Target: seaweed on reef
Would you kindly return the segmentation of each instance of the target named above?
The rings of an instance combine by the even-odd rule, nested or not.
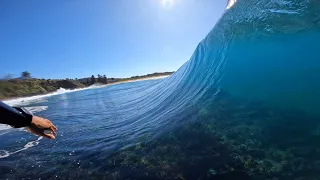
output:
[[[135,146],[128,148],[113,155],[107,169],[113,169],[109,175],[111,179],[116,173],[119,180],[128,178],[133,179],[231,179],[237,179],[241,176],[241,179],[249,179],[249,176],[245,172],[241,162],[231,157],[227,146],[221,142],[221,138],[211,133],[205,124],[196,122],[184,126],[156,139],[149,142],[139,142]]]
[[[70,179],[115,179],[119,180],[126,179],[170,179],[185,180],[194,179],[205,180],[210,179],[221,180],[226,179],[230,180],[235,179],[282,179],[286,180],[299,179],[318,179],[320,170],[320,125],[318,119],[298,110],[281,110],[267,106],[260,102],[246,101],[242,99],[233,97],[226,92],[222,91],[214,96],[203,96],[209,99],[214,99],[206,104],[198,104],[189,109],[190,113],[184,116],[183,122],[176,122],[173,127],[162,131],[155,137],[148,136],[142,137],[133,145],[106,155],[104,151],[96,150],[92,152],[86,152],[87,157],[81,157],[82,163],[75,168],[74,164],[67,161],[63,164],[63,170],[58,174],[58,178],[62,179],[66,176]],[[54,175],[48,169],[39,176],[54,179]]]
[[[297,110],[281,110],[266,106],[260,102],[247,102],[243,105],[244,100],[231,97],[228,93],[220,91],[211,103],[195,107],[197,119],[191,121],[187,119],[182,123],[163,134],[149,141],[142,140],[135,145],[117,152],[108,158],[104,168],[108,170],[108,177],[120,179],[276,179],[313,179],[319,176],[320,154],[320,141],[319,124],[317,119]]]
[[[227,93],[223,93],[223,96],[218,97],[215,102],[207,106],[205,111],[209,112],[202,118],[202,122],[214,133],[218,134],[223,139],[223,143],[227,144],[232,155],[231,156],[239,160],[243,163],[247,173],[254,179],[271,179],[275,178],[282,179],[292,179],[296,178],[307,179],[313,179],[319,177],[319,164],[320,150],[319,152],[320,142],[319,129],[320,125],[317,118],[298,110],[281,110],[266,106],[262,103],[256,102],[252,102],[248,103],[244,100],[227,97]],[[242,106],[241,101],[247,103]]]

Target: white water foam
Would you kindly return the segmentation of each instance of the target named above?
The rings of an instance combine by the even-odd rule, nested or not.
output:
[[[44,98],[57,95],[79,91],[95,88],[100,88],[105,86],[101,86],[93,85],[92,86],[84,88],[72,89],[74,90],[68,89],[60,88],[56,91],[55,92],[42,95],[39,95],[27,97],[18,98],[4,101],[3,102],[9,105],[13,106],[17,106],[17,105],[21,106],[25,106],[32,103],[46,102],[46,100],[42,98]]]
[[[0,159],[3,158],[9,157],[10,155],[23,151],[27,149],[35,146],[39,144],[41,139],[44,137],[39,137],[37,140],[28,142],[24,147],[20,149],[13,152],[11,152],[4,150],[0,150]]]
[[[33,106],[29,107],[26,107],[24,108],[33,113],[35,113],[40,112],[45,110],[49,107],[47,106]]]
[[[0,134],[1,136],[1,131],[11,129],[11,126],[7,125],[0,125]]]

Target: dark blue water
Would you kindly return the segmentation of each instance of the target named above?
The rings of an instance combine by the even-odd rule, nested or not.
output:
[[[320,2],[313,0],[302,1],[296,0],[276,1],[240,0],[227,10],[212,30],[198,46],[189,61],[171,76],[163,79],[144,81],[83,90],[27,99],[22,103],[18,101],[13,102],[27,107],[39,115],[52,120],[59,130],[59,135],[55,141],[40,139],[21,130],[7,129],[2,128],[0,138],[0,179],[162,179],[313,179],[319,179],[320,173],[320,85],[319,81],[320,73],[319,49],[320,35]]]

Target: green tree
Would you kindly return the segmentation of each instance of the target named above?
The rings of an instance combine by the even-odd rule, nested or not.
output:
[[[21,78],[26,79],[32,78],[31,77],[31,73],[27,72],[29,71],[25,71],[21,73]]]
[[[95,79],[94,75],[92,75],[91,78],[91,84],[94,84],[96,82]]]
[[[108,82],[107,83],[107,78],[105,74],[103,77],[103,83],[107,84]]]
[[[102,83],[102,79],[100,74],[98,74],[98,82]]]

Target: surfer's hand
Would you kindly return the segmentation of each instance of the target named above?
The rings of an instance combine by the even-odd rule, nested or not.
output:
[[[55,139],[57,128],[47,119],[42,118],[37,116],[34,116],[33,115],[31,124],[27,127],[31,133],[51,139]],[[44,132],[47,131],[46,130],[50,132],[48,133]]]

